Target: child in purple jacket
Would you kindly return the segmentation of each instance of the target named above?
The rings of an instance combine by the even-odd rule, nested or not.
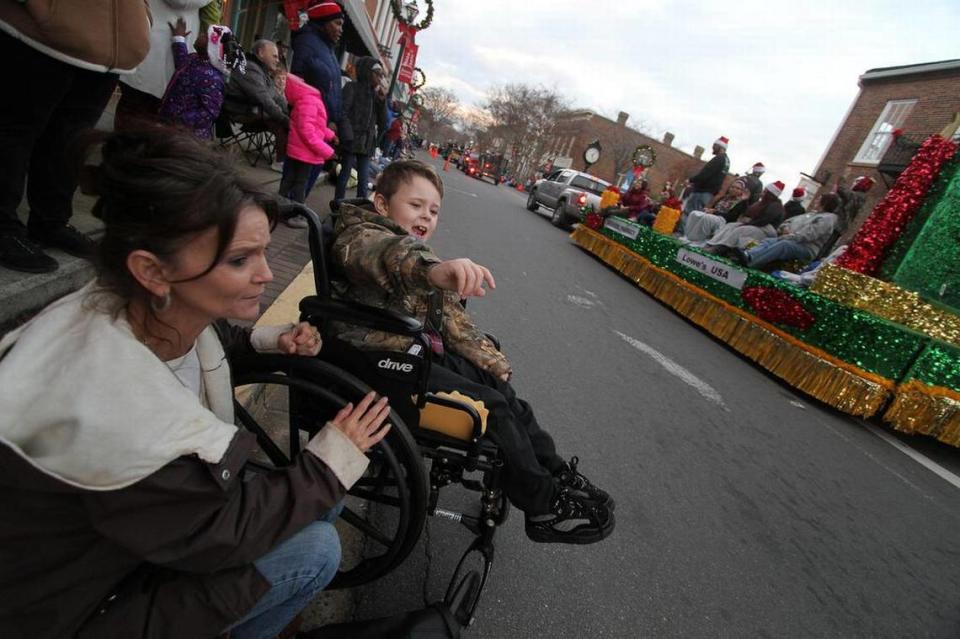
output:
[[[242,73],[246,69],[242,51],[237,47],[231,31],[225,26],[211,25],[206,32],[199,35],[194,44],[195,54],[187,54],[186,38],[189,34],[181,17],[175,25],[170,25],[174,58],[176,70],[168,85],[159,110],[160,116],[167,122],[185,127],[198,138],[207,139],[211,138],[212,127],[219,115],[224,98],[225,84],[224,78],[229,66]]]
[[[291,108],[290,129],[287,147],[287,159],[283,178],[280,187],[280,194],[298,202],[303,202],[305,198],[305,187],[311,170],[314,166],[323,164],[334,155],[334,150],[328,143],[336,140],[335,133],[328,127],[326,110],[319,91],[294,74],[288,74],[285,87],[285,96]],[[299,217],[286,221],[289,225],[298,226]]]

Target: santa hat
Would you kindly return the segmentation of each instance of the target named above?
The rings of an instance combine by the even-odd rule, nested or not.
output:
[[[805,195],[805,189],[802,187],[796,187],[792,192],[792,198],[797,200],[802,199]]]
[[[866,176],[859,176],[853,183],[851,189],[854,191],[865,192],[870,190],[875,183],[875,181],[873,178]]]
[[[720,136],[713,144],[719,146],[722,148],[726,149],[730,140],[724,136]]]
[[[752,170],[753,173],[759,175],[764,173],[766,169],[762,162],[758,162],[753,165]]]
[[[225,75],[230,70],[238,70],[241,74],[245,74],[246,66],[246,60],[243,52],[229,28],[222,25],[209,25],[207,32],[207,54],[211,65]]]
[[[328,22],[341,17],[343,12],[341,6],[335,2],[328,1],[314,4],[307,8],[307,16],[309,20],[320,22]]]
[[[781,181],[776,181],[769,184],[764,189],[769,192],[778,197],[781,195],[786,185]]]

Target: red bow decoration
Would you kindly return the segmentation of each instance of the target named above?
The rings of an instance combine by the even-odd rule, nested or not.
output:
[[[759,286],[743,288],[741,296],[759,318],[772,323],[795,327],[805,331],[815,323],[816,318],[809,312],[794,298],[780,289]]]
[[[597,213],[592,211],[586,214],[584,222],[588,228],[595,230],[600,230],[603,225],[603,218]]]

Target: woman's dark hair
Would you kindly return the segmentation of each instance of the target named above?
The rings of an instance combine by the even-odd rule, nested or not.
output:
[[[234,235],[240,211],[250,204],[264,209],[272,226],[277,218],[276,201],[252,181],[241,175],[231,155],[182,131],[159,127],[144,130],[112,133],[92,132],[80,140],[79,153],[84,160],[100,148],[101,164],[81,166],[80,184],[84,192],[99,196],[92,213],[106,225],[96,259],[100,284],[127,300],[146,293],[129,272],[126,263],[128,255],[135,250],[146,250],[166,260],[198,233],[214,228],[219,231],[216,255],[205,271],[190,279],[202,278],[219,263]]]

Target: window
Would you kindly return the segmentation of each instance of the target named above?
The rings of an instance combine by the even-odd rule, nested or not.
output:
[[[897,100],[888,101],[883,111],[855,157],[854,162],[877,164],[882,158],[893,139],[893,131],[902,126],[917,100]]]
[[[601,195],[608,184],[587,178],[586,176],[577,175],[579,176],[574,177],[571,183],[571,187],[591,192],[597,195]]]

